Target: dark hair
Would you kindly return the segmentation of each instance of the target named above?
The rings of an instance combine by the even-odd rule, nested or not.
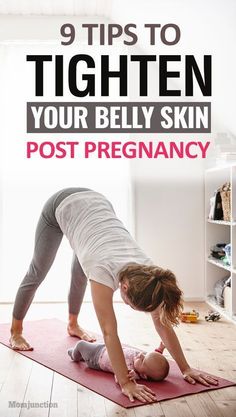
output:
[[[152,312],[162,303],[163,303],[160,314],[160,319],[163,324],[168,325],[173,324],[175,325],[179,323],[179,317],[183,308],[182,299],[182,292],[178,286],[176,278],[173,272],[168,269],[164,269],[160,267],[152,265],[150,266],[139,264],[129,264],[122,269],[119,274],[119,279],[120,283],[127,281],[128,287],[126,294],[133,306],[139,310],[147,312]]]

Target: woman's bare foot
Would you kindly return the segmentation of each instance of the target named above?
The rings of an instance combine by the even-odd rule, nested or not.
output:
[[[96,341],[96,338],[95,338],[77,324],[68,324],[67,329],[69,335],[71,336],[75,336],[81,339],[82,340],[89,341],[87,342],[92,342]]]
[[[9,340],[10,346],[11,344],[12,349],[16,350],[25,351],[30,351],[34,349],[30,345],[25,339],[22,335],[23,329],[23,320],[19,320],[13,317],[12,318],[12,323],[10,331],[11,332],[11,336]]]
[[[22,335],[23,334],[12,334],[9,340],[9,342],[13,350],[26,351],[32,351],[33,349],[33,347],[29,345],[29,344]]]

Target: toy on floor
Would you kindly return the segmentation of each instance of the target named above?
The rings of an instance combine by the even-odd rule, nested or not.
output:
[[[206,317],[205,315],[205,320],[208,321],[218,321],[221,317],[220,313],[215,311],[210,311]]]
[[[188,312],[182,312],[181,315],[181,321],[187,323],[195,323],[197,322],[199,317],[199,313],[195,310],[192,310]]]

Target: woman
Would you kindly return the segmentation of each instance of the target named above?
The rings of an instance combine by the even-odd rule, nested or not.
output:
[[[46,202],[41,214],[36,231],[34,253],[29,269],[18,290],[14,306],[10,342],[13,349],[28,350],[32,348],[22,335],[23,327],[23,320],[32,301],[37,288],[44,279],[52,264],[64,233],[66,235],[74,252],[69,300],[69,317],[68,330],[69,334],[92,342],[94,339],[80,327],[77,321],[88,278],[91,284],[91,290],[93,302],[113,369],[123,393],[132,401],[136,398],[143,402],[149,402],[155,399],[154,393],[144,385],[136,384],[130,380],[119,338],[117,332],[117,324],[113,306],[113,293],[119,286],[123,301],[134,309],[151,313],[155,327],[163,342],[178,365],[185,380],[191,383],[199,382],[205,385],[217,384],[216,380],[204,373],[191,369],[187,362],[172,326],[178,323],[178,318],[182,307],[181,292],[176,283],[176,278],[172,272],[153,265],[152,261],[145,255],[117,217],[111,204],[102,194],[85,188],[70,188],[59,191]]]

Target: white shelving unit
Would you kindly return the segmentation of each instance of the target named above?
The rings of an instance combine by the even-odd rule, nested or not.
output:
[[[205,211],[206,215],[205,236],[205,251],[206,255],[205,276],[205,287],[206,301],[215,309],[225,316],[235,321],[236,324],[236,165],[227,166],[219,167],[207,170],[205,176]],[[231,221],[211,220],[208,218],[210,209],[210,199],[214,194],[215,190],[222,186],[226,182],[231,182]],[[227,308],[222,308],[216,304],[214,297],[214,288],[215,284],[219,279],[232,276],[231,283],[231,288],[227,289],[229,302]],[[224,265],[221,261],[210,256],[210,248],[217,243],[231,243],[232,247],[231,265],[229,266]]]

